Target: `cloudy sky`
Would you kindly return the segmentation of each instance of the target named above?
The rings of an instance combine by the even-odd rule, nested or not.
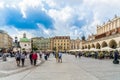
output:
[[[58,35],[59,36],[63,36],[63,35],[67,36],[71,36],[71,38],[75,38],[80,37],[83,35],[87,36],[91,34],[95,34],[96,32],[96,25],[102,25],[103,23],[108,21],[108,20],[113,18],[115,14],[119,16],[120,16],[120,7],[119,0],[0,0],[0,29],[4,30],[14,38],[15,36],[22,37],[23,32],[27,33],[27,37],[29,38],[39,36],[50,37]]]

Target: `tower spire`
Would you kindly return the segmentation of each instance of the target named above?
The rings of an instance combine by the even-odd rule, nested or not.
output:
[[[26,38],[26,33],[24,33],[23,36],[23,38]]]

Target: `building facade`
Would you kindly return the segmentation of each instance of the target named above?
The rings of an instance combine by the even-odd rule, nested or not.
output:
[[[56,36],[52,38],[51,38],[50,42],[51,40],[51,50],[57,51],[61,51],[64,52],[68,50],[70,50],[70,36]]]
[[[44,51],[49,50],[50,50],[50,38],[37,37],[33,38],[32,39],[32,48],[35,49]]]
[[[89,40],[83,42],[83,44],[82,48],[86,48],[90,49],[91,48],[95,48],[99,49],[105,47],[115,48],[120,47],[120,17],[116,16],[111,20],[110,20],[102,25],[101,26],[97,25],[97,34],[91,36],[91,39],[87,39]]]
[[[5,31],[1,30],[0,31],[0,49],[4,48],[7,49],[11,49],[12,48],[12,44],[13,40],[11,36],[10,38],[10,34],[9,36]]]
[[[30,52],[31,50],[31,43],[30,39],[27,38],[25,32],[23,35],[23,38],[20,38],[20,43],[21,51],[23,51]]]
[[[81,49],[82,47],[81,48],[82,44],[82,41],[78,38],[76,39],[74,39],[70,40],[70,47],[71,45],[70,49],[72,50],[77,49]]]

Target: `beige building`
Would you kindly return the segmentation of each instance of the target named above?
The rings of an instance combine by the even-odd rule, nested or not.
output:
[[[90,36],[88,40],[84,42],[83,43],[82,49],[83,48],[89,48],[87,49],[94,48],[98,48],[99,49],[104,47],[108,47],[115,48],[120,47],[120,17],[116,16],[111,20],[110,20],[102,25],[101,26],[97,25],[97,34]]]
[[[0,48],[3,49],[1,48],[10,49],[12,48],[12,44],[13,40],[5,31],[1,30],[0,31]]]
[[[56,36],[52,38],[51,39],[51,50],[61,51],[66,52],[64,51],[70,50],[70,36]]]
[[[70,40],[70,47],[71,45],[70,49],[72,50],[77,49],[81,49],[82,47],[81,48],[82,44],[82,41],[78,38],[76,39],[74,39]]]

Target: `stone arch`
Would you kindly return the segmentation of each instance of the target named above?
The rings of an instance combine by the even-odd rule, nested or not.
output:
[[[87,45],[85,45],[85,50],[87,47]]]
[[[91,48],[95,48],[95,45],[93,44],[92,43]]]
[[[111,48],[115,48],[113,49],[117,48],[117,42],[116,41],[112,39],[109,43],[109,47]]]
[[[82,49],[84,49],[84,46],[82,46]]]
[[[102,47],[107,47],[108,45],[104,40],[102,43]]]
[[[89,50],[91,48],[89,44],[88,47]]]
[[[101,47],[99,43],[96,44],[96,49],[100,49]]]

